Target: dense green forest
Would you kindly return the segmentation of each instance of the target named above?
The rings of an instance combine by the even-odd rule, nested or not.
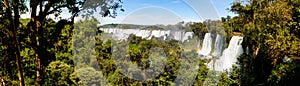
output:
[[[299,61],[300,55],[299,50],[300,52],[300,39],[299,41],[300,35],[300,15],[300,5],[299,0],[251,0],[247,2],[235,2],[229,10],[239,15],[232,18],[229,17],[221,19],[224,21],[224,27],[232,27],[232,29],[240,30],[244,38],[243,45],[244,50],[249,50],[241,56],[239,60],[239,63],[241,67],[241,83],[247,85],[297,85],[297,81],[299,80],[299,76],[300,66]]]
[[[169,40],[161,41],[155,38],[148,40],[130,34],[129,41],[103,40],[106,37],[102,31],[97,29],[100,22],[95,18],[90,16],[96,11],[92,9],[98,6],[108,9],[103,9],[99,12],[105,17],[117,17],[116,12],[120,10],[124,11],[118,3],[123,3],[117,0],[115,4],[108,8],[109,2],[102,2],[92,3],[79,0],[58,0],[48,1],[44,0],[40,1],[30,0],[4,0],[0,2],[1,9],[0,10],[0,42],[0,86],[25,86],[29,85],[46,86],[74,86],[125,85],[194,85],[198,86],[207,85],[230,86],[246,86],[261,85],[265,86],[290,85],[297,85],[300,78],[300,0],[246,0],[233,2],[229,11],[236,13],[238,16],[229,17],[225,17],[220,20],[208,20],[201,22],[196,22],[186,25],[176,24],[187,30],[193,31],[197,39],[203,39],[205,33],[208,32],[215,34],[220,34],[226,37],[227,43],[233,35],[233,31],[241,31],[244,40],[242,44],[245,52],[238,58],[238,63],[231,70],[224,72],[210,71],[205,65],[211,60],[207,59],[198,59],[198,55],[196,50],[186,51],[180,42],[173,40]],[[57,21],[47,17],[51,14],[55,15],[59,18],[63,8],[68,9],[71,15],[69,19],[60,19]],[[30,9],[32,10],[30,17],[25,20],[19,16]],[[130,74],[125,74],[122,67],[133,66],[138,68],[130,69]],[[141,70],[153,67],[151,66],[166,66],[162,68],[155,69],[141,73]],[[80,15],[87,18],[74,23],[74,18],[79,16],[79,11],[84,13]],[[184,70],[184,68],[188,69],[197,68],[196,72],[190,72],[193,70]],[[157,74],[157,78],[146,74],[146,73]],[[83,12],[85,9],[93,10],[91,12]],[[83,3],[88,4],[88,7],[82,7]],[[30,3],[30,7],[25,7],[26,3]],[[116,27],[113,24],[104,27]],[[136,24],[131,27],[141,27]],[[126,28],[131,28],[126,25],[122,25]],[[148,27],[151,28],[159,28],[159,24],[158,27]],[[132,77],[139,77],[137,80]],[[130,62],[125,60],[130,58]],[[153,51],[154,48],[159,51]],[[178,84],[177,80],[181,81]]]

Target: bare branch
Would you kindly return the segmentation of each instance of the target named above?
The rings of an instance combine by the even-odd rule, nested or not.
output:
[[[58,7],[53,8],[53,10],[49,11],[44,11],[47,12],[46,15],[52,14],[53,13],[59,11],[59,9],[63,8],[68,6],[68,4],[63,4],[65,5],[56,6]]]

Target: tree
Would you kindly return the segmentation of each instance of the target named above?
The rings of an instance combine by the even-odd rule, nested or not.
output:
[[[208,30],[205,24],[204,24],[200,22],[196,22],[198,23],[193,23],[189,25],[189,27],[193,32],[195,34],[195,38],[198,40],[199,44],[202,38],[203,39],[206,32],[207,34]]]
[[[18,69],[18,73],[20,84],[20,86],[24,86],[24,82],[22,70],[21,63],[20,53],[20,49],[18,40],[17,35],[17,30],[19,27],[19,15],[12,16],[12,12],[16,13],[14,14],[19,14],[19,10],[18,10],[21,6],[19,8],[18,2],[20,1],[16,0],[13,0],[11,3],[13,4],[12,8],[10,2],[8,0],[4,0],[3,3],[1,0],[1,4],[2,2],[5,8],[5,14],[1,16],[6,16],[6,18],[10,21],[12,22],[10,23],[8,23],[8,28],[9,28],[7,32],[9,33],[9,37],[12,42],[13,47],[10,48],[13,48],[11,52],[14,52],[10,54],[16,55],[11,57],[15,57],[16,63]]]
[[[242,85],[276,85],[280,84],[282,85],[286,85],[290,83],[296,83],[293,81],[297,78],[290,79],[286,76],[293,75],[298,75],[298,72],[292,73],[288,71],[299,71],[295,68],[300,68],[294,64],[299,64],[299,61],[295,58],[299,58],[300,54],[299,51],[299,47],[295,47],[300,45],[299,38],[299,27],[296,25],[299,25],[299,2],[296,0],[259,0],[261,1],[254,0],[250,0],[245,2],[234,2],[229,10],[239,15],[227,21],[233,23],[232,27],[241,31],[244,38],[242,45],[243,45],[244,50],[247,50],[245,54],[240,57],[239,62],[241,65],[241,70],[243,75]],[[284,58],[291,59],[292,63],[286,63]],[[285,67],[289,66],[289,68]],[[281,71],[278,70],[285,70]],[[289,81],[285,80],[288,79]]]
[[[21,64],[19,40],[18,39],[23,38],[28,38],[30,39],[24,42],[34,50],[36,62],[36,85],[41,85],[44,69],[49,63],[51,59],[55,59],[55,55],[47,50],[54,45],[57,41],[57,37],[61,34],[62,28],[66,25],[72,25],[74,22],[74,18],[77,17],[79,12],[82,12],[83,17],[87,18],[91,16],[97,11],[96,7],[101,7],[101,10],[98,12],[105,17],[107,16],[114,17],[116,16],[116,11],[123,6],[120,6],[121,0],[116,2],[113,0],[102,0],[98,1],[90,0],[41,0],[38,1],[34,0],[15,0],[11,1],[5,0],[1,1],[1,5],[5,7],[3,11],[1,8],[2,15],[0,16],[6,18],[11,22],[8,22],[8,28],[12,28],[8,30],[9,35],[9,39],[12,43],[13,47],[9,47],[14,51],[11,51],[16,59],[16,64],[18,69],[18,73],[20,84],[20,86],[24,86],[24,82]],[[44,27],[47,21],[47,16],[53,14],[54,14],[57,18],[65,7],[72,16],[71,16],[69,20],[62,19],[57,23],[54,31],[50,33],[44,33],[48,30]],[[19,27],[21,24],[19,20],[22,13],[27,12],[30,7],[31,11],[30,21],[26,25],[28,26],[24,27],[24,32],[17,34],[17,30],[22,29]],[[26,7],[26,3],[29,3],[29,7]],[[119,10],[124,11],[123,8]],[[16,35],[22,36],[20,38]]]
[[[59,86],[66,85],[74,85],[78,82],[72,82],[72,79],[71,74],[73,73],[74,69],[73,67],[63,62],[58,61],[54,61],[49,64],[49,65],[45,70],[47,71],[45,75],[45,77],[48,77],[46,78],[45,79],[45,85]]]

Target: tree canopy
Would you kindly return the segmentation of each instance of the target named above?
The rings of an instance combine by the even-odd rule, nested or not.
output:
[[[299,79],[299,58],[300,54],[299,52],[300,48],[299,47],[300,43],[299,36],[299,16],[299,0],[245,0],[247,1],[234,2],[229,10],[239,15],[232,18],[223,18],[227,30],[237,30],[241,31],[244,38],[243,45],[244,50],[247,50],[245,54],[240,57],[239,62],[241,66],[242,79],[241,81],[242,85],[294,85],[297,83],[297,79]]]
[[[69,25],[71,32],[73,28],[72,25],[74,22],[74,18],[80,15],[86,18],[88,18],[96,12],[98,12],[104,16],[115,17],[118,10],[124,11],[124,9],[119,9],[123,6],[119,3],[122,3],[121,0],[117,1],[111,0],[53,0],[4,0],[0,2],[0,6],[2,6],[0,12],[2,32],[1,33],[5,36],[1,41],[3,46],[3,50],[2,54],[4,58],[5,65],[9,58],[15,62],[18,69],[18,77],[20,82],[19,86],[24,86],[24,79],[22,69],[22,62],[20,54],[24,49],[28,48],[33,51],[35,59],[36,67],[35,85],[41,85],[43,81],[44,70],[48,65],[51,61],[55,60],[55,53],[49,51],[53,50],[58,49],[59,43],[61,43],[60,38],[60,36],[66,25]],[[58,19],[63,11],[64,8],[71,15],[69,19],[60,19],[57,23],[52,20],[47,18],[50,15],[55,15]],[[25,22],[20,20],[20,15],[26,13],[30,14],[30,18]],[[3,68],[9,68],[8,65]],[[70,33],[66,33],[70,35]],[[11,57],[15,57],[14,59]]]
[[[196,37],[190,42],[199,42],[204,37],[205,33],[210,32],[213,38],[217,34],[221,34],[228,40],[234,35],[233,32],[238,31],[243,38],[243,47],[245,52],[238,59],[238,65],[235,65],[228,71],[220,73],[217,71],[210,72],[206,65],[211,59],[198,59],[198,55],[196,50],[184,50],[184,46],[188,46],[193,43],[186,42],[182,43],[175,40],[169,39],[164,41],[154,37],[148,40],[142,38],[131,34],[126,41],[117,41],[112,39],[102,40],[112,35],[99,30],[97,26],[100,22],[92,15],[98,13],[105,17],[109,17],[116,18],[118,11],[124,11],[121,0],[2,0],[0,3],[0,36],[0,86],[16,86],[35,85],[39,86],[43,85],[48,86],[64,85],[68,86],[95,85],[191,85],[218,85],[222,86],[226,85],[244,85],[248,86],[257,85],[296,85],[300,77],[300,4],[299,0],[246,0],[233,2],[228,10],[238,15],[225,17],[220,20],[208,20],[201,22],[195,22],[184,25],[184,21],[174,25],[162,26],[164,25],[145,26],[146,29],[161,29],[161,27],[172,29],[173,26],[179,27],[184,30],[193,31]],[[123,28],[129,28],[144,27],[140,25],[135,25],[119,24]],[[125,69],[119,67],[130,67],[130,74],[124,74]],[[63,11],[71,15],[64,19],[61,18]],[[23,14],[30,14],[30,18],[19,18]],[[75,22],[74,17],[83,17],[83,20]],[[116,27],[118,24],[111,24],[102,27]],[[162,68],[158,68],[148,69],[154,66],[165,66]],[[157,74],[156,78],[146,73]],[[153,48],[160,48],[154,53]],[[56,19],[48,17],[54,15]],[[195,68],[195,72],[190,72]]]

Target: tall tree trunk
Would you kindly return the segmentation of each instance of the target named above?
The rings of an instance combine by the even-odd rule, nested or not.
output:
[[[41,52],[43,51],[39,51],[42,49],[39,49],[39,47],[37,39],[38,35],[37,37],[37,29],[38,29],[36,25],[37,21],[38,22],[36,18],[34,17],[33,16],[30,25],[29,23],[29,28],[31,32],[30,31],[29,37],[30,35],[30,46],[34,49],[35,53],[36,70],[36,79],[35,84],[36,86],[40,86],[41,84],[43,73],[43,71],[41,61]]]
[[[13,18],[11,9],[10,9],[8,0],[4,0],[5,7],[8,13],[9,20],[12,22],[9,27],[13,29],[11,30],[10,31],[10,35],[13,40],[14,51],[16,59],[16,63],[18,70],[18,75],[20,83],[19,82],[20,86],[24,86],[24,81],[23,76],[21,63],[20,52],[19,44],[17,36],[17,31],[19,24],[19,11],[18,6],[19,2],[18,0],[14,0],[13,4],[14,16],[14,20]]]
[[[38,35],[37,37],[38,26],[39,24],[37,16],[36,17],[37,9],[38,1],[32,0],[30,0],[31,15],[31,19],[29,23],[27,25],[27,29],[29,29],[30,33],[29,32],[30,42],[30,46],[34,49],[35,53],[36,69],[36,77],[35,84],[36,86],[40,86],[41,84],[43,72],[41,62],[40,56],[39,52],[40,53],[38,48],[38,46],[39,48],[37,39]]]
[[[37,39],[38,36],[36,35],[38,35],[37,32],[38,27],[37,26],[38,19],[36,17],[32,17],[33,21],[32,20],[32,25],[29,26],[31,26],[30,28],[32,32],[30,34],[31,47],[34,49],[35,53],[36,69],[36,79],[35,84],[36,86],[40,86],[41,84],[43,73],[43,71],[41,61],[41,51],[40,51]]]
[[[14,0],[13,4],[14,12],[14,26],[12,34],[12,38],[14,39],[14,47],[16,50],[16,62],[18,70],[18,74],[20,83],[20,86],[25,86],[24,81],[22,69],[21,63],[20,50],[19,44],[17,36],[17,30],[19,26],[20,22],[19,21],[20,16],[19,15],[19,11],[18,7],[19,3],[19,0]]]
[[[35,84],[36,86],[40,86],[41,84],[43,73],[42,65],[41,64],[41,60],[39,54],[36,53],[36,70],[37,68],[36,75],[36,79]],[[36,52],[38,52],[37,50]]]
[[[43,73],[43,71],[41,61],[41,56],[40,52],[42,51],[40,51],[37,39],[38,35],[37,37],[37,29],[38,29],[36,25],[37,21],[36,17],[31,17],[32,20],[31,21],[29,24],[29,28],[27,28],[31,30],[29,31],[31,31],[29,35],[30,39],[30,45],[34,50],[35,54],[36,70],[36,77],[35,84],[36,86],[40,86],[41,84]]]

